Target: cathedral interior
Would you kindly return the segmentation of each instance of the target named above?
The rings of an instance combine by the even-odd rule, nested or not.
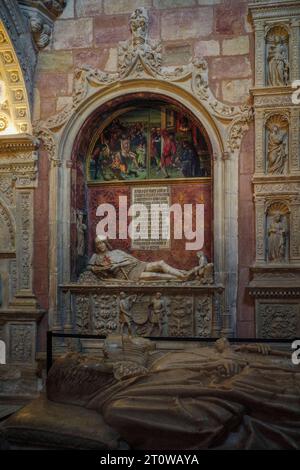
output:
[[[78,449],[108,451],[167,449],[300,449],[300,308],[300,0],[0,0],[0,449]]]

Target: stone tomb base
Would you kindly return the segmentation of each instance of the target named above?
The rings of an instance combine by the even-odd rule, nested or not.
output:
[[[120,332],[120,313],[123,303],[130,317],[129,323],[133,334],[139,336],[186,337],[198,337],[203,338],[218,337],[221,331],[221,315],[222,287],[215,285],[199,285],[199,282],[179,283],[157,282],[135,283],[115,281],[108,283],[94,283],[82,282],[60,286],[64,300],[64,309],[61,321],[63,325],[63,330],[67,332],[71,331],[83,334],[90,334],[105,335]],[[124,324],[124,333],[127,333],[128,326]]]

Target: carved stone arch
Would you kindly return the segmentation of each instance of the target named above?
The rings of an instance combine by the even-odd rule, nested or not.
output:
[[[266,214],[272,214],[275,212],[280,212],[283,214],[287,214],[291,211],[289,202],[288,200],[276,199],[272,199],[266,202],[265,210]]]
[[[286,32],[286,34],[289,38],[291,32],[289,24],[281,23],[278,23],[274,24],[267,24],[265,28],[265,37],[267,41],[269,35],[272,34],[280,33],[282,34]]]
[[[28,133],[32,132],[30,109],[26,86],[23,76],[23,72],[12,42],[2,22],[0,20],[0,136],[9,134]]]
[[[1,198],[0,200],[0,253],[11,253],[15,252],[16,234],[16,230],[14,218],[9,209],[5,203]]]
[[[66,122],[60,135],[57,150],[57,158],[62,162],[65,160],[70,160],[72,150],[69,144],[74,141],[82,125],[96,109],[118,97],[123,97],[135,93],[154,93],[159,97],[168,97],[172,99],[190,110],[200,123],[201,122],[206,131],[211,142],[215,158],[220,158],[225,151],[226,145],[225,134],[217,119],[210,113],[194,95],[173,83],[169,83],[165,81],[152,79],[154,80],[130,80],[122,81],[99,90],[81,101],[76,110],[76,113],[72,112]],[[55,129],[55,122],[52,127]]]
[[[276,110],[277,111],[271,111],[266,113],[264,117],[264,123],[266,127],[270,122],[271,121],[278,121],[278,124],[282,124],[288,127],[290,118],[290,114],[289,110],[284,110],[280,111]]]
[[[36,50],[32,38],[27,21],[23,14],[17,0],[6,0],[0,2],[0,16],[3,25],[7,33],[8,33],[22,71],[22,73],[27,91],[29,104],[32,108],[33,100],[34,74],[37,58]]]
[[[143,9],[137,9],[130,18],[131,37],[126,41],[119,44],[118,71],[111,73],[85,66],[74,71],[73,103],[67,106],[57,114],[35,124],[35,134],[43,140],[51,161],[49,186],[50,190],[50,265],[49,320],[52,327],[59,329],[62,300],[62,294],[58,288],[59,284],[70,282],[70,240],[71,212],[70,195],[72,164],[71,158],[73,145],[82,126],[99,107],[114,99],[135,93],[147,93],[156,94],[159,98],[167,97],[187,109],[204,127],[212,146],[213,204],[213,244],[215,279],[225,290],[224,301],[226,313],[222,331],[224,335],[234,335],[235,327],[238,272],[238,184],[239,152],[241,140],[252,118],[252,108],[246,104],[240,106],[224,104],[217,99],[209,86],[209,67],[204,59],[194,58],[190,64],[175,68],[162,66],[160,43],[148,37],[147,14]],[[132,27],[132,23],[142,18],[145,25],[145,34],[141,37],[135,38],[139,33]]]
[[[64,250],[65,246],[70,246],[70,225],[71,221],[70,206],[70,193],[66,194],[66,188],[70,188],[71,182],[71,158],[73,145],[82,126],[96,109],[114,99],[135,93],[154,94],[162,99],[166,97],[170,98],[175,102],[189,110],[202,125],[206,131],[212,147],[213,178],[215,179],[213,201],[214,199],[214,225],[213,229],[214,237],[214,263],[217,282],[223,282],[224,272],[228,269],[224,263],[225,256],[224,252],[225,246],[219,241],[225,239],[225,226],[229,227],[225,220],[226,214],[224,195],[225,191],[224,184],[224,166],[227,165],[223,157],[226,151],[226,133],[219,123],[191,93],[180,88],[175,84],[157,80],[126,80],[100,90],[81,101],[75,112],[70,113],[69,118],[61,128],[53,123],[53,134],[57,143],[55,155],[51,158],[53,162],[50,172],[50,227],[53,232],[50,237],[52,241],[50,261],[50,317],[50,322],[55,325],[55,312],[60,301],[57,288],[57,284],[70,281],[70,257],[69,250]],[[59,230],[57,220],[61,226]],[[51,310],[51,301],[53,306]]]

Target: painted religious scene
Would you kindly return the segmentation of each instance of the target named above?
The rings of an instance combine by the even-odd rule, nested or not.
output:
[[[97,132],[90,150],[87,169],[89,180],[93,182],[126,181],[132,181],[150,179],[207,177],[211,176],[210,157],[206,142],[200,129],[187,115],[175,106],[158,105],[154,107],[142,105],[131,109],[125,108],[122,112],[118,111],[115,117],[107,119],[105,124],[99,123],[101,132]]]

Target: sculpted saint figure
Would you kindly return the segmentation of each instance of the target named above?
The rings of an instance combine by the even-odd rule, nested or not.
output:
[[[268,257],[269,261],[273,262],[277,262],[284,261],[285,254],[286,236],[286,232],[284,224],[282,220],[282,215],[278,211],[273,217],[268,230]]]
[[[288,85],[289,70],[287,45],[283,41],[283,39],[279,36],[275,36],[273,44],[269,45],[268,60],[268,84],[272,86],[279,86]]]
[[[287,131],[280,129],[278,125],[273,125],[269,131],[268,138],[268,173],[273,174],[283,174],[285,169],[285,165],[287,157]]]
[[[112,278],[125,280],[136,281],[171,280],[184,281],[194,277],[194,269],[187,271],[171,267],[164,261],[145,262],[139,260],[133,256],[121,250],[113,250],[105,237],[97,236],[95,242],[96,253],[93,254],[89,261],[88,268],[101,279],[112,279]]]

